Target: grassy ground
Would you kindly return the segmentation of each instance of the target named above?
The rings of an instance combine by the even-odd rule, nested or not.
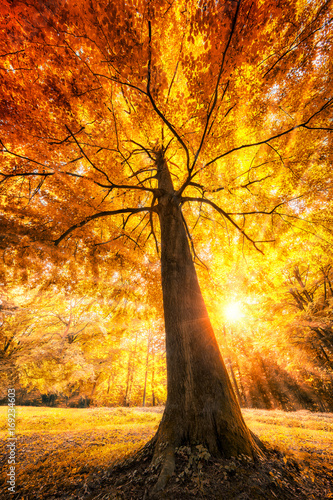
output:
[[[127,456],[147,442],[156,430],[162,414],[162,408],[108,408],[74,409],[34,407],[17,407],[16,432],[17,437],[16,456],[16,495],[9,495],[14,500],[61,498],[68,499],[109,498],[143,498],[143,491],[123,497],[120,487],[119,492],[107,494],[108,489],[103,489],[103,480],[112,463]],[[271,411],[247,409],[242,411],[249,427],[266,443],[283,452],[282,464],[299,463],[298,471],[306,483],[307,497],[301,491],[299,496],[286,495],[275,498],[315,498],[319,500],[333,497],[333,490],[325,482],[323,472],[333,470],[333,414],[312,413],[304,411],[287,413],[280,411]],[[0,498],[7,498],[6,475],[8,471],[7,407],[0,407],[0,423],[1,489]],[[225,477],[225,484],[231,480],[233,466],[225,465],[227,472],[216,471],[217,464],[212,464],[207,474],[219,474],[218,479]],[[263,496],[254,487],[255,494],[251,497],[239,496],[238,499],[255,498],[274,498],[274,494]],[[280,481],[278,469],[274,469],[265,471],[272,476],[272,482]],[[199,498],[206,498],[202,482],[197,478]],[[169,496],[173,499],[182,498],[190,498],[198,496],[193,489],[188,491],[189,496]],[[240,464],[236,466],[246,475],[250,469]],[[215,498],[230,498],[216,494]],[[178,486],[182,481],[176,478]],[[311,491],[311,482],[314,487]],[[293,491],[297,491],[296,485]]]

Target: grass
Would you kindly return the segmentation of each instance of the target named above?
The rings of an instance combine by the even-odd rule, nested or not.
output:
[[[90,408],[86,409],[68,408],[30,407],[16,407],[16,432],[19,434],[25,434],[33,432],[54,432],[54,433],[72,430],[91,430],[91,428],[110,427],[134,423],[153,424],[160,421],[161,413],[148,411],[147,407],[142,410],[134,408]],[[0,406],[0,436],[2,440],[7,433],[7,406]]]
[[[275,410],[263,410],[243,409],[243,415],[247,424],[253,432],[259,436],[261,440],[288,455],[303,460],[311,457],[311,460],[319,458],[333,464],[333,413],[313,413],[309,411],[286,412]]]
[[[51,492],[61,478],[65,478],[68,499],[70,491],[74,492],[103,469],[109,468],[113,462],[132,453],[146,442],[154,435],[162,415],[162,408],[101,408],[81,409],[34,407],[18,407],[16,419],[17,449],[17,485],[21,494],[28,495],[24,498],[52,498],[45,495],[44,490]],[[303,411],[286,413],[281,411],[245,409],[243,415],[250,429],[264,441],[285,453],[286,461],[290,457],[302,460],[305,464],[318,461],[318,467],[324,464],[328,467],[333,467],[333,414],[322,414]],[[8,466],[6,462],[7,424],[7,407],[0,407],[0,456],[2,456],[1,483],[5,483]]]
[[[58,482],[60,478],[68,478],[74,489],[94,474],[109,466],[118,459],[125,457],[146,443],[156,430],[162,414],[162,409],[151,411],[140,410],[129,408],[96,408],[86,409],[31,407],[17,407],[16,417],[17,455],[17,485],[30,492],[31,498],[37,498],[43,493],[43,489],[48,488]],[[3,458],[1,463],[0,482],[5,482],[8,468],[5,458],[7,454],[7,407],[0,407],[0,454]]]

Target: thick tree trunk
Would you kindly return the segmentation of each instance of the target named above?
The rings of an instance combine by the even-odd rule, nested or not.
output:
[[[164,449],[165,465],[156,488],[162,488],[173,470],[174,465],[173,450],[177,446],[202,444],[208,449],[211,455],[229,457],[241,454],[253,455],[260,452],[255,439],[244,422],[238,402],[233,390],[212,328],[201,292],[191,254],[179,200],[175,195],[169,171],[161,152],[157,157],[159,188],[161,193],[158,205],[161,233],[161,266],[166,338],[167,368],[167,386],[168,392],[165,410],[156,436],[155,457],[160,455],[160,450]]]

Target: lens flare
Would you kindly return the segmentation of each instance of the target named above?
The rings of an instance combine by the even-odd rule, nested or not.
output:
[[[240,303],[236,302],[234,302],[226,305],[224,311],[226,318],[230,321],[239,321],[243,316],[242,308]]]

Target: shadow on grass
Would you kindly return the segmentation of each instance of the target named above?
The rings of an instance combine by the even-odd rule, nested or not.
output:
[[[8,494],[6,485],[8,468],[5,430],[1,433],[0,450],[2,458],[1,480],[3,493],[0,498],[23,499],[121,499],[147,499],[158,476],[158,467],[152,468],[148,459],[132,463],[126,467],[111,467],[118,461],[130,456],[147,442],[155,433],[164,408],[103,408],[81,409],[43,408],[20,407],[18,411],[17,436],[16,495]],[[169,482],[166,491],[158,498],[182,499],[203,498],[232,500],[263,499],[333,499],[333,415],[304,412],[290,412],[245,409],[243,413],[248,425],[266,444],[275,449],[266,460],[254,462],[245,456],[227,460],[215,460],[201,448],[178,448],[176,459],[176,470]]]

